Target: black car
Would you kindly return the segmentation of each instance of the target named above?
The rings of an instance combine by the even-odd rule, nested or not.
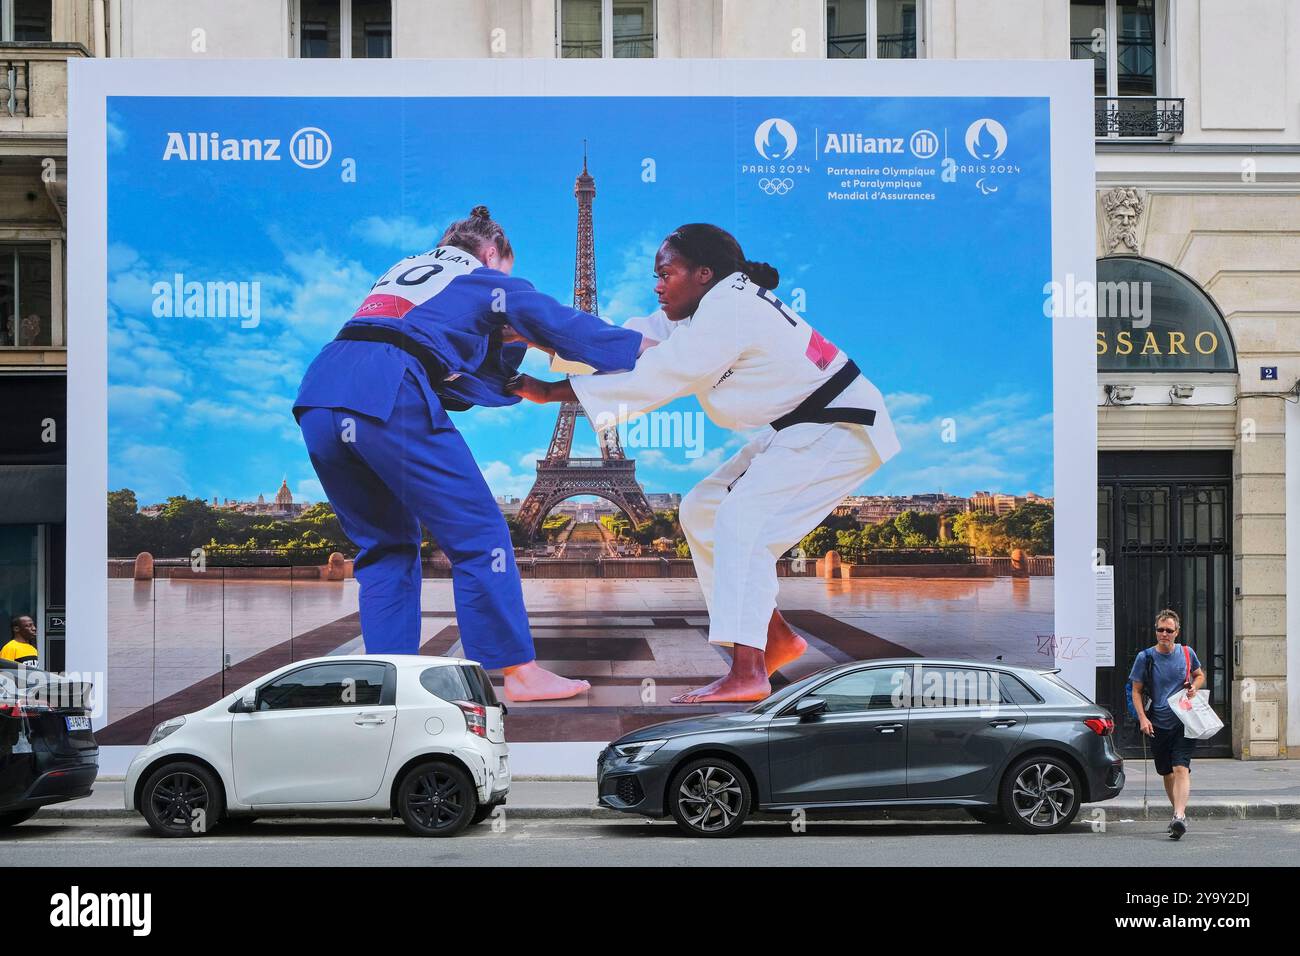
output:
[[[10,661],[0,661],[0,828],[14,826],[30,818],[42,806],[90,795],[98,771],[98,748],[92,732],[88,704],[91,685]]]
[[[598,756],[598,800],[606,807],[653,817],[672,815],[681,829],[694,836],[725,836],[734,833],[752,811],[783,812],[837,808],[964,807],[975,819],[1029,833],[1055,833],[1070,825],[1082,804],[1117,797],[1124,784],[1123,762],[1114,745],[1112,716],[1061,679],[1056,671],[946,660],[890,659],[838,665],[788,685],[745,711],[681,719],[642,728],[613,742]]]

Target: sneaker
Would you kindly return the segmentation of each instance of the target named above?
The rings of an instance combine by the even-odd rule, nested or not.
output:
[[[1179,840],[1187,831],[1187,826],[1185,817],[1174,817],[1169,825],[1169,838],[1175,841]]]

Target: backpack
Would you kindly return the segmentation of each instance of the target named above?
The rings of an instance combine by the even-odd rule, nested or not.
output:
[[[1145,662],[1143,673],[1142,688],[1143,710],[1149,717],[1152,699],[1151,695],[1153,668],[1153,661],[1151,657],[1151,648],[1147,647],[1140,653]],[[1133,703],[1133,680],[1126,681],[1125,690],[1125,699],[1128,716],[1134,721],[1138,721],[1138,715]]]

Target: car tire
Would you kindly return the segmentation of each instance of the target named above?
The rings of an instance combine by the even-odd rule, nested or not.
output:
[[[467,773],[459,767],[444,761],[430,761],[411,768],[403,778],[397,792],[397,810],[409,830],[418,836],[447,837],[458,835],[471,824],[480,809],[475,786]]]
[[[139,809],[153,833],[165,837],[188,837],[205,835],[221,820],[224,809],[224,794],[220,782],[205,766],[191,762],[178,762],[164,765],[151,773],[141,789]]]
[[[490,804],[480,804],[470,820],[470,825],[477,825],[488,819],[499,804],[492,803]]]
[[[26,821],[36,814],[39,808],[28,808],[0,814],[0,829],[16,826]]]
[[[744,822],[752,808],[752,793],[745,773],[733,763],[725,759],[708,757],[691,761],[683,765],[673,776],[667,792],[670,811],[679,828],[688,835],[698,837],[725,837],[734,834]]]
[[[988,825],[1005,826],[1007,822],[1005,815],[999,807],[992,807],[983,806],[979,807],[965,807],[966,812],[975,820]]]
[[[1008,824],[1019,832],[1033,834],[1048,834],[1061,832],[1075,819],[1081,803],[1082,789],[1079,773],[1067,762],[1057,756],[1039,755],[1022,758],[1014,763],[1004,776],[1000,788],[1000,806]]]

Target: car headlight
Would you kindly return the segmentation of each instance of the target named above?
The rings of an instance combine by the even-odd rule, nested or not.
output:
[[[639,741],[625,744],[615,745],[613,749],[619,756],[630,759],[631,762],[643,762],[664,745],[667,741],[666,738],[646,741]]]
[[[153,730],[148,740],[148,744],[152,744],[160,741],[178,729],[185,724],[186,720],[185,716],[178,716],[165,721],[157,725]]]

